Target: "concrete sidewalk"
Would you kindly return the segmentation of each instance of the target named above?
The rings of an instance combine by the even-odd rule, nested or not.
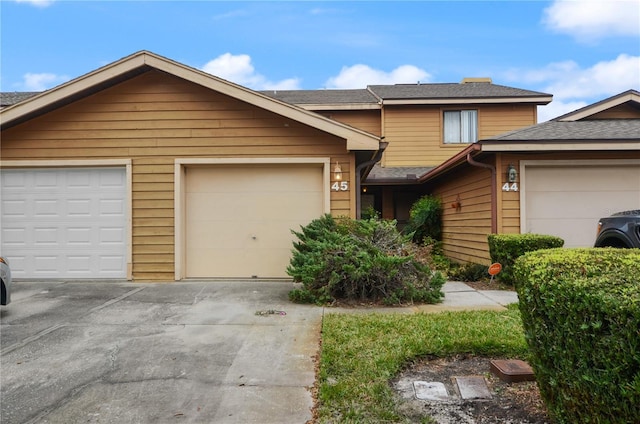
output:
[[[404,307],[365,307],[359,308],[331,307],[325,308],[324,313],[353,313],[357,314],[374,313],[433,313],[447,311],[480,310],[504,310],[507,305],[519,302],[516,291],[496,290],[476,290],[462,282],[454,282],[450,281],[445,283],[443,290],[445,297],[441,303],[432,305],[415,305]]]

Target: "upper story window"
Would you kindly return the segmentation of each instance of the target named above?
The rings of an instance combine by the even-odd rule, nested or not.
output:
[[[450,110],[448,111],[444,111],[444,144],[467,143],[476,143],[478,131],[477,110]]]

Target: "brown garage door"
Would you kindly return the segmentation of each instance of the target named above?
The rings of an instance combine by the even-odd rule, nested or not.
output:
[[[286,268],[289,263],[294,238],[290,229],[298,229],[323,213],[323,168],[320,164],[290,165],[253,164],[249,165],[216,165],[186,168],[185,216],[186,220],[185,261],[186,276],[190,278],[286,278]]]
[[[595,241],[597,223],[599,218],[615,212],[640,208],[640,164],[622,164],[621,165],[559,166],[527,166],[524,196],[525,203],[522,232],[557,235],[565,240],[565,247],[591,247]]]

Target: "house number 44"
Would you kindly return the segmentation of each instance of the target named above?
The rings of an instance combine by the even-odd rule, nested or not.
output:
[[[509,191],[516,192],[518,191],[518,184],[516,183],[505,183],[502,187],[502,191],[509,192]]]
[[[349,187],[348,182],[346,181],[342,181],[338,182],[336,181],[331,185],[331,189],[334,191],[348,191]]]

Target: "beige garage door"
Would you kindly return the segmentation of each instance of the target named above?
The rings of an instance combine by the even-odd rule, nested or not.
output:
[[[185,250],[186,276],[192,278],[229,277],[236,278],[286,278],[286,268],[289,263],[294,237],[291,233],[291,228],[296,230],[324,213],[323,170],[322,165],[218,165],[206,167],[186,168],[186,246]]]
[[[526,166],[525,171],[525,184],[523,195],[525,200],[522,232],[558,235],[565,240],[565,247],[591,247],[595,241],[598,218],[620,211],[640,208],[640,165],[628,165],[584,166]]]

